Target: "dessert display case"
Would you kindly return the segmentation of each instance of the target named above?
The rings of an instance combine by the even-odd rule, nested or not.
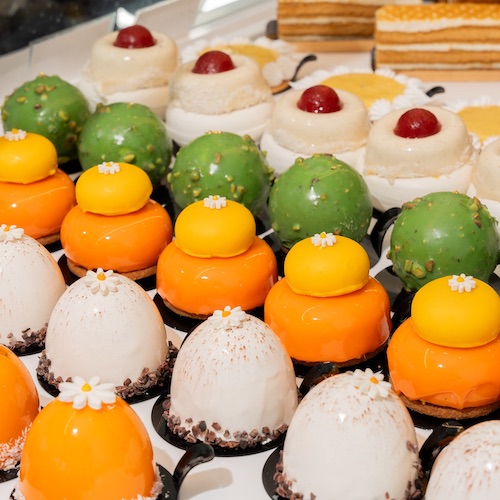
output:
[[[116,12],[32,42],[28,47],[0,56],[0,96],[9,95],[17,86],[41,73],[58,75],[70,82],[76,81],[88,59],[92,42],[116,26]],[[181,500],[193,499],[212,500],[239,498],[264,500],[271,497],[272,474],[270,469],[277,461],[276,446],[262,446],[257,449],[234,453],[217,450],[212,461],[200,460],[200,464],[185,477],[177,497]],[[143,24],[151,29],[168,33],[181,49],[204,38],[244,36],[254,39],[265,35],[268,23],[274,20],[276,15],[276,2],[259,2],[247,4],[240,10],[204,25],[193,26],[199,4],[198,0],[167,0],[134,11],[130,18],[131,23]],[[156,461],[167,476],[172,475],[185,452],[185,447],[169,434],[161,415],[161,404],[166,394],[156,395],[150,398],[132,403],[132,407],[144,423],[152,443]],[[316,59],[300,67],[299,77],[303,77],[319,70],[341,66],[349,68],[371,68],[372,55],[367,44],[343,42],[335,47],[335,52],[328,51],[332,46],[318,45],[322,50],[315,53]],[[387,288],[393,307],[403,287],[388,270],[392,264],[387,256],[390,228],[386,235],[374,216],[370,225],[370,233],[381,231],[378,235],[364,237],[362,244],[370,257],[370,276],[377,278]],[[445,77],[438,81],[423,81],[427,90],[441,86],[445,91],[433,97],[438,105],[470,100],[485,95],[496,101],[500,101],[500,87],[497,81],[446,81]],[[179,348],[184,339],[199,322],[177,316],[165,307],[155,288],[155,279],[147,278],[139,282],[155,302],[163,318],[169,341]],[[37,377],[37,367],[40,353],[19,356],[33,377],[37,387],[42,407],[52,400],[53,396]],[[257,223],[257,231],[272,246],[282,270],[283,256],[279,242],[271,227],[266,213]],[[68,285],[75,280],[68,268],[64,252],[56,242],[48,247],[61,269]],[[414,417],[419,446],[423,444],[435,422],[424,418]],[[156,188],[153,196],[175,216],[172,199],[163,185]],[[0,477],[0,500],[8,500],[17,480],[11,477]],[[300,52],[309,47],[299,44],[295,49],[295,57],[298,62],[311,52]],[[297,367],[297,385],[301,383],[305,371],[305,367]],[[158,498],[175,498],[177,493],[170,488],[169,493],[164,493]],[[498,292],[500,271],[498,266],[493,281]],[[370,366],[380,368],[384,363],[377,359]],[[500,418],[498,409],[492,418]],[[73,179],[79,172],[72,172]]]

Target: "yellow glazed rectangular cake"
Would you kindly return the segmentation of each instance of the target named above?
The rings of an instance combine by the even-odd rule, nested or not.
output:
[[[375,13],[377,9],[386,4],[411,4],[420,3],[421,0],[278,0],[277,11],[278,38],[290,41],[313,41],[334,39],[340,37],[369,37],[373,35],[375,23]]]
[[[395,71],[416,70],[455,70],[496,69],[500,68],[500,4],[482,3],[442,3],[407,6],[384,6],[376,12],[375,50],[375,64],[377,68],[389,68]]]

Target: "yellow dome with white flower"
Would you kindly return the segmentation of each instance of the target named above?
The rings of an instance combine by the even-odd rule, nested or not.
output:
[[[467,348],[484,345],[494,340],[500,334],[500,298],[497,292],[488,284],[478,279],[463,274],[438,278],[428,283],[417,292],[412,302],[411,315],[417,333],[425,340],[442,346]]]
[[[330,297],[347,294],[360,289],[366,285],[369,279],[370,264],[368,255],[362,246],[352,239],[330,233],[322,232],[295,244],[287,254],[284,265],[284,273],[290,287],[295,293],[319,297]]]

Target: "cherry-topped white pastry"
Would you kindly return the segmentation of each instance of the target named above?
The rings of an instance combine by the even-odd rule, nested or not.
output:
[[[408,108],[394,111],[374,122],[370,130],[366,147],[358,160],[356,167],[364,177],[372,195],[374,207],[383,211],[393,207],[400,207],[405,202],[426,194],[439,191],[456,191],[465,193],[470,185],[475,161],[477,155],[469,133],[463,121],[457,114],[442,108],[433,106],[425,106],[420,108]]]
[[[365,145],[370,125],[367,110],[361,99],[349,92],[342,90],[337,90],[325,85],[316,85],[304,90],[291,90],[280,97],[275,106],[271,120],[261,140],[261,149],[267,152],[268,161],[278,175],[288,169],[298,157],[308,157],[318,153],[332,154],[341,160],[353,165],[361,148]]]
[[[182,146],[209,131],[220,131],[231,132],[241,135],[248,135],[255,140],[259,140],[270,118],[274,103],[270,86],[265,80],[257,63],[249,57],[238,54],[229,55],[223,51],[214,50],[203,53],[197,60],[188,62],[180,66],[173,76],[170,86],[170,100],[166,114],[166,124],[169,135],[178,145]]]
[[[134,25],[115,32],[110,33],[98,39],[92,46],[91,55],[78,84],[78,85],[93,107],[100,102],[107,104],[118,102],[134,102],[148,106],[163,120],[169,97],[169,82],[172,74],[177,67],[180,59],[177,46],[171,38],[163,33],[153,32],[140,25]]]

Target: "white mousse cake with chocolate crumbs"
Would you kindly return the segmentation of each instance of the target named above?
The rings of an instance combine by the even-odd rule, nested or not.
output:
[[[97,268],[97,272],[88,271],[86,277],[79,279],[68,288],[56,305],[50,318],[47,331],[46,348],[40,357],[37,374],[56,388],[61,382],[70,380],[75,372],[87,378],[95,374],[114,384],[117,394],[124,398],[140,395],[162,384],[171,371],[172,355],[165,327],[159,311],[153,301],[140,285],[122,275]]]
[[[71,383],[62,383],[60,395],[48,403],[36,417],[28,434],[21,458],[19,478],[11,497],[16,500],[53,499],[102,499],[153,500],[165,497],[161,494],[163,485],[159,470],[154,461],[153,449],[147,430],[139,417],[130,406],[114,394],[114,383],[104,383],[96,376],[87,380],[75,375]]]
[[[277,465],[275,479],[278,485],[277,492],[282,498],[328,500],[335,498],[346,500],[373,499],[410,499],[417,489],[416,482],[420,469],[417,440],[414,426],[407,409],[380,372],[375,373],[370,369],[358,370],[330,377],[320,382],[309,391],[299,405],[293,417],[286,435],[281,461]]]
[[[182,344],[173,370],[170,399],[164,402],[164,416],[170,429],[189,442],[203,441],[207,443],[230,448],[247,448],[276,439],[285,432],[296,408],[298,397],[295,376],[291,360],[279,339],[263,321],[242,311],[240,307],[222,309],[218,310],[191,333]]]
[[[22,352],[31,347],[43,347],[45,339],[48,321],[54,306],[65,290],[66,286],[61,270],[48,250],[34,239],[26,235],[23,229],[12,225],[0,224],[0,343],[17,351]]]

